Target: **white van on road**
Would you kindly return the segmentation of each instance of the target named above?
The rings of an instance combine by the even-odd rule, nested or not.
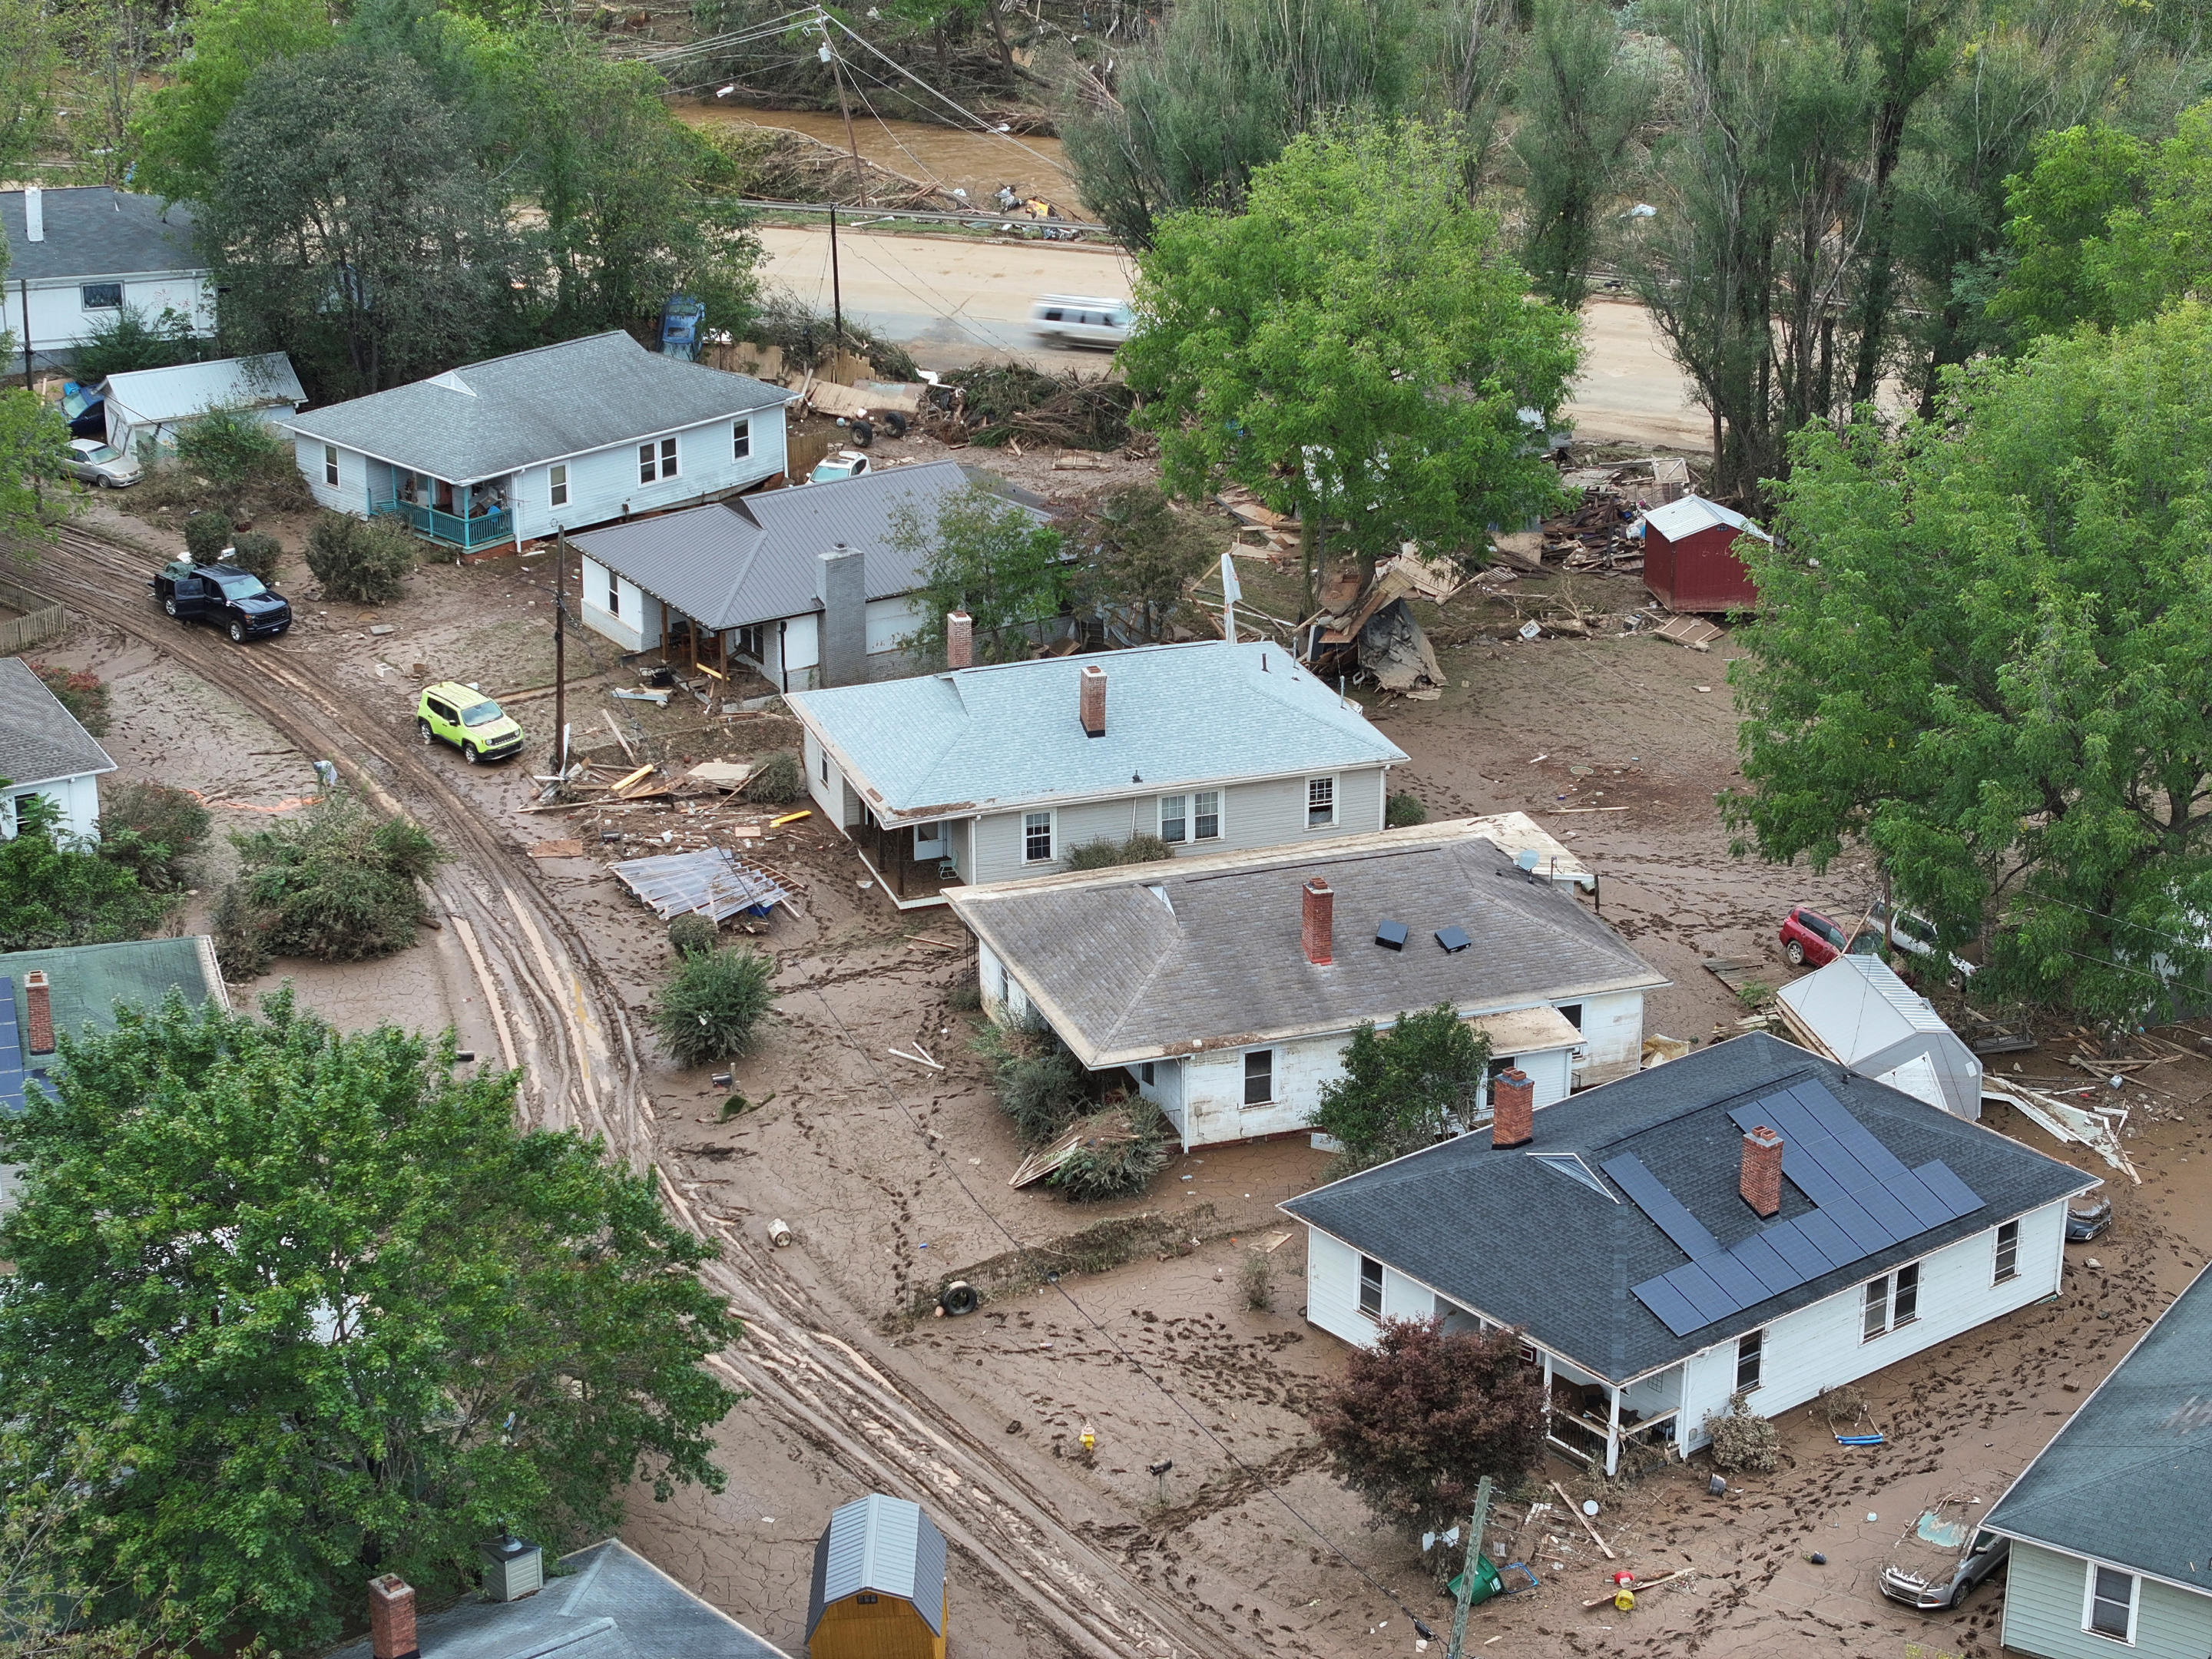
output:
[[[1034,301],[1030,318],[1038,335],[1046,342],[1097,347],[1110,350],[1128,338],[1133,325],[1133,313],[1127,301],[1083,296],[1045,295]]]

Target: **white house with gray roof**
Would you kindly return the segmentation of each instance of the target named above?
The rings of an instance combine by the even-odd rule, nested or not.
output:
[[[624,331],[613,331],[464,367],[429,379],[288,417],[300,469],[319,504],[358,516],[397,514],[422,535],[467,550],[532,539],[687,505],[750,489],[782,473],[785,464],[784,408],[793,394],[756,380],[650,352]]]
[[[0,191],[0,227],[4,227],[9,252],[7,326],[33,368],[63,365],[95,328],[118,317],[127,307],[159,325],[168,314],[193,336],[210,335],[215,326],[214,297],[205,262],[196,248],[192,220],[185,207],[103,186],[43,187]]]
[[[21,658],[0,658],[0,838],[11,839],[17,834],[18,802],[26,796],[42,796],[58,809],[61,830],[88,840],[97,839],[100,811],[97,777],[114,770],[116,763]]]
[[[945,885],[1002,881],[1062,870],[1069,849],[1096,841],[1158,835],[1176,854],[1318,842],[1382,829],[1390,769],[1407,757],[1347,702],[1272,644],[1203,642],[953,669],[922,677],[791,693],[787,703],[801,725],[809,788],[822,813],[852,839],[898,906],[941,904]]]
[[[948,902],[976,938],[984,1006],[1006,1023],[1042,1018],[1092,1072],[1123,1069],[1191,1147],[1297,1131],[1307,1126],[1324,1088],[1344,1075],[1344,1047],[1363,1021],[1388,1028],[1402,1014],[1448,1004],[1491,1043],[1492,1073],[1516,1067],[1533,1081],[1535,1109],[1565,1098],[1572,1088],[1634,1071],[1640,1062],[1644,995],[1668,982],[1574,895],[1583,872],[1523,815],[1516,813],[1248,852],[1222,853],[948,891]],[[1471,1101],[1470,1122],[1487,1107]]]

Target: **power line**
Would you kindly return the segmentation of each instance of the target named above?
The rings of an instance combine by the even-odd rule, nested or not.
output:
[[[824,12],[820,15],[826,23],[834,23],[856,43],[896,71],[975,125],[978,131],[1011,143],[1073,182],[1064,166],[995,127],[906,69],[833,15]]]

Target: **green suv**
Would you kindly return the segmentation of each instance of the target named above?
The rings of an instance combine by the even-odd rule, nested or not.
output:
[[[491,700],[471,687],[449,681],[432,685],[422,693],[417,708],[417,726],[425,745],[438,738],[458,746],[470,764],[507,758],[521,751],[525,742],[521,728]]]

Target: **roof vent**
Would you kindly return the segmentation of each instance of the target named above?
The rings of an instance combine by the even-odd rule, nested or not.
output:
[[[1377,923],[1374,942],[1382,948],[1395,951],[1402,951],[1410,933],[1407,925],[1400,922],[1386,920]]]
[[[543,1552],[538,1545],[507,1534],[478,1546],[484,1565],[483,1583],[486,1600],[496,1602],[514,1601],[538,1592],[544,1585]]]
[[[1466,950],[1472,941],[1463,929],[1455,925],[1437,931],[1435,935],[1437,944],[1449,954],[1455,954]]]
[[[428,384],[472,397],[477,395],[470,386],[454,371],[448,371],[430,378]]]

